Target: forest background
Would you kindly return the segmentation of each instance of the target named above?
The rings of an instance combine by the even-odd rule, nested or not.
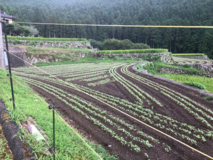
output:
[[[1,3],[0,6],[1,10],[10,15],[17,17],[17,21],[28,22],[55,23],[93,24],[110,24],[133,25],[181,25],[185,26],[189,25],[194,26],[213,26],[213,0],[132,0],[51,0],[22,0],[16,1],[12,0],[8,0]],[[113,38],[121,40],[128,39],[135,43],[143,43],[148,45],[152,48],[167,48],[170,52],[177,53],[205,53],[211,58],[213,58],[213,29],[192,29],[170,28],[132,28],[110,27],[97,27],[75,26],[34,25],[39,30],[39,35],[45,37],[82,38],[92,39],[100,43],[109,38]]]

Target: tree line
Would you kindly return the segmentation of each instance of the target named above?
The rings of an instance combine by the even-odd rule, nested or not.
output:
[[[135,25],[185,25],[212,26],[213,22],[212,18],[213,14],[212,10],[213,6],[213,0],[152,0],[115,0],[117,1],[111,0],[81,0],[77,1],[73,0],[68,1],[64,0],[59,1],[53,0],[37,0],[33,1],[19,0],[19,4],[13,4],[11,0],[9,0],[0,6],[3,11],[18,18],[18,21],[49,23],[60,23],[91,24],[112,24]],[[213,29],[192,29],[170,28],[133,28],[111,27],[95,27],[73,26],[36,25],[35,26],[38,30],[40,35],[44,37],[55,37],[78,38],[82,38],[93,39],[99,41],[103,41],[109,38],[113,38],[121,40],[128,39],[135,43],[143,43],[148,45],[152,48],[166,48],[170,51],[176,53],[191,53],[204,52],[213,58]]]

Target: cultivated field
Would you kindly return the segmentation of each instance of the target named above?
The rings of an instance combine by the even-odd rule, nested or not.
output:
[[[198,59],[185,58],[173,57],[175,65],[176,64],[201,64],[212,65],[213,64],[213,60]]]
[[[46,74],[35,68],[24,68],[14,69],[14,73],[20,76],[36,91],[44,97],[50,104],[53,99],[56,103],[56,107],[64,116],[68,120],[74,121],[73,125],[80,131],[87,134],[92,140],[106,148],[114,155],[118,155],[119,159],[135,160],[148,159],[160,159],[167,160],[184,159],[199,160],[207,158],[187,147],[143,124],[135,120],[137,119],[183,142],[190,146],[199,150],[213,157],[212,147],[213,149],[213,115],[212,104],[206,101],[190,92],[176,86],[157,80],[137,75],[133,73],[131,67],[134,64],[116,63],[86,63],[84,64],[78,64],[55,66],[39,67],[44,71],[50,73],[51,75]],[[55,79],[54,76],[62,81]],[[129,115],[136,119],[130,118]]]

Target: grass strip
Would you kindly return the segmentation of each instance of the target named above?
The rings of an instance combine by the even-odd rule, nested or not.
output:
[[[33,91],[20,77],[13,75],[13,77],[26,87],[24,88],[14,81],[14,89],[16,106],[18,106],[23,113],[28,117],[32,117],[49,138],[49,144],[52,144],[51,139],[52,141],[52,112],[46,108],[49,106],[43,101],[37,98],[34,94],[39,95]],[[56,117],[56,154],[58,158],[63,159],[88,159],[97,160],[98,158],[82,141],[62,120]],[[25,118],[17,108],[14,112],[12,109],[12,104],[5,95],[1,90],[0,97],[4,102],[12,118],[17,124],[21,121],[25,121]],[[32,138],[26,138],[28,142],[37,155],[38,159],[44,159],[47,160],[53,157],[47,157],[41,156],[39,158],[40,152],[44,149],[45,143],[44,145],[42,141],[35,145]],[[3,70],[0,70],[0,83],[3,88],[7,94],[7,95],[11,95],[10,84],[9,78]],[[92,143],[88,141],[87,142],[102,158],[107,160],[116,159],[115,157],[108,154],[101,146],[97,146]],[[57,103],[56,108],[57,110]]]
[[[205,56],[205,54],[203,53],[182,53],[178,54],[180,53],[176,54],[176,53],[171,55],[176,56]]]
[[[86,57],[79,59],[81,60],[75,61],[67,61],[51,62],[50,63],[40,62],[36,63],[35,65],[39,67],[42,66],[57,65],[73,64],[84,63],[113,63],[115,62],[126,63],[139,62],[136,60],[129,59],[121,60],[117,60],[110,58],[108,58],[108,56],[103,59],[94,58],[89,56],[84,56]]]
[[[27,40],[42,41],[87,41],[87,39],[85,38],[50,38],[36,37],[23,37],[11,36],[7,36],[8,40]]]
[[[132,49],[130,50],[99,50],[98,52],[106,54],[121,54],[136,53],[161,53],[168,52],[168,49]]]

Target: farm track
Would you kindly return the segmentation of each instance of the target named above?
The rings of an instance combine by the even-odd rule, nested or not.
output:
[[[118,155],[120,159],[146,159],[144,153],[148,154],[150,159],[156,159],[157,156],[160,159],[205,159],[204,156],[192,151],[184,146],[141,124],[104,104],[96,99],[89,96],[61,82],[60,83],[50,77],[38,76],[32,75],[33,71],[27,74],[18,73],[24,78],[24,80],[28,83],[40,94],[45,97],[50,104],[52,100],[56,101],[58,109],[66,118],[74,121],[73,125],[79,130],[86,134],[89,139],[93,140],[100,144],[114,154]],[[158,83],[151,79],[144,80],[151,82],[145,84],[136,80],[142,77],[132,73],[131,67],[124,66],[119,68],[118,66],[110,68],[110,75],[119,80],[94,87],[90,87],[86,86],[86,83],[79,80],[72,81],[72,84],[84,91],[115,107],[144,122],[151,125],[160,130],[184,142],[189,144],[190,141],[196,141],[197,145],[193,145],[196,149],[200,150],[209,155],[213,155],[211,150],[212,146],[212,141],[208,140],[204,143],[194,137],[191,133],[199,134],[202,136],[206,136],[207,132],[206,126],[182,108],[171,99],[162,94],[159,88],[156,90],[157,86],[154,85],[161,85],[173,89],[170,85],[160,82]],[[72,107],[77,104],[70,95],[75,96],[82,100],[74,99],[87,107],[85,108],[79,108],[81,111],[76,110]],[[118,139],[108,131],[114,131],[115,135],[123,137],[123,139]],[[144,96],[145,98],[141,101],[134,96],[140,97]],[[191,129],[184,124],[192,125],[195,129]],[[200,98],[197,102],[198,102],[206,106],[203,102]],[[144,143],[151,144],[151,147],[147,147]],[[155,102],[159,101],[163,105],[161,106]],[[182,95],[193,95],[187,92]],[[180,90],[177,86],[174,91]],[[107,145],[113,145],[109,149]],[[95,119],[100,122],[101,123],[96,123]],[[137,133],[142,131],[143,135]],[[140,152],[137,151],[138,147],[140,148]],[[168,93],[176,95],[174,92]],[[203,112],[206,109],[201,108]],[[158,140],[158,143],[152,139]],[[104,74],[101,72],[99,76]],[[102,110],[106,113],[101,113]],[[108,120],[102,117],[105,116]],[[181,138],[182,134],[185,137]],[[172,111],[174,107],[176,110]],[[165,149],[169,150],[168,153]],[[140,92],[143,94],[138,94]],[[173,132],[177,134],[176,136]]]

